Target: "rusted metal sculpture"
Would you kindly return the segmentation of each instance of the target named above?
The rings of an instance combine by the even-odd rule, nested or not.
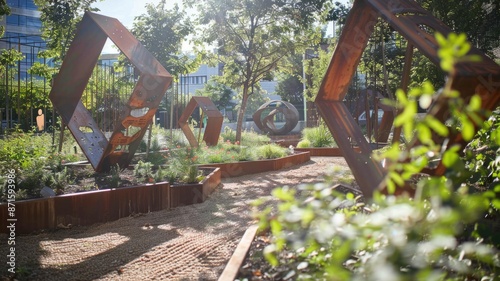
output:
[[[131,160],[156,112],[160,102],[172,80],[172,76],[160,64],[126,28],[116,19],[89,12],[86,12],[78,27],[75,37],[69,49],[58,74],[55,78],[49,97],[63,121],[68,127],[91,164],[96,171],[108,171],[112,165],[119,164],[121,168],[128,166]],[[135,67],[140,76],[123,113],[109,140],[104,135],[90,114],[81,101],[81,97],[107,39],[109,37]],[[136,132],[130,136],[126,135],[129,129]]]
[[[343,101],[362,54],[367,45],[370,36],[379,17],[386,21],[397,31],[408,40],[408,48],[404,76],[401,81],[408,81],[409,67],[413,46],[419,50],[433,62],[438,65],[439,59],[437,53],[438,45],[434,37],[434,31],[447,36],[452,30],[421,7],[415,1],[407,0],[355,0],[324,78],[315,102],[322,116],[342,151],[347,162],[350,167],[357,182],[366,197],[371,197],[374,191],[382,182],[386,173],[380,164],[370,157],[371,149],[358,126],[349,112]],[[500,66],[473,47],[470,53],[478,55],[482,58],[481,62],[463,62],[457,65],[457,70],[453,77],[453,88],[461,93],[462,97],[467,100],[476,93],[482,97],[482,105],[483,109],[491,110],[499,104],[500,96],[500,90],[498,86],[500,79]],[[445,108],[434,115],[440,120],[445,120],[447,112]],[[459,134],[450,138],[452,143],[461,143],[463,137]],[[356,152],[351,146],[351,139],[359,145],[360,153]],[[438,167],[435,174],[444,174],[444,168]]]
[[[253,115],[253,119],[257,127],[262,131],[269,134],[274,135],[284,135],[288,133],[294,129],[298,122],[299,114],[296,108],[291,104],[284,101],[280,101],[275,100],[264,103]],[[277,113],[283,114],[285,119],[285,126],[278,128],[274,123],[274,119]],[[262,119],[262,114],[266,110],[270,109],[272,110]]]
[[[200,118],[200,122],[203,122],[203,114],[207,117],[206,127],[204,132],[203,141],[209,146],[213,146],[217,145],[221,130],[223,121],[223,116],[212,101],[207,97],[194,96],[187,105],[183,113],[179,119],[178,123],[181,129],[185,135],[188,141],[192,147],[198,147],[199,145],[198,141],[194,135],[188,123],[189,118],[198,106],[202,111],[202,117]]]

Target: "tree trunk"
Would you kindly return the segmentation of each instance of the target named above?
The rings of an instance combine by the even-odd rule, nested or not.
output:
[[[248,94],[249,88],[249,86],[245,84],[243,87],[243,92],[241,104],[240,109],[238,113],[237,123],[236,134],[236,140],[237,142],[241,142],[242,129],[242,125],[245,118],[245,112],[246,110],[249,93]]]

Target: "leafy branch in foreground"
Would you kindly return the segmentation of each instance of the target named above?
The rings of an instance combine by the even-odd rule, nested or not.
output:
[[[448,169],[444,176],[423,176],[418,180],[415,197],[383,195],[376,193],[369,203],[351,193],[346,194],[338,193],[329,180],[322,184],[299,186],[298,190],[286,187],[275,190],[273,194],[279,201],[276,212],[269,208],[259,214],[261,228],[270,230],[273,242],[263,251],[267,259],[274,266],[280,265],[288,268],[287,276],[293,276],[297,280],[496,280],[500,274],[499,240],[495,237],[500,229],[499,210],[500,184],[498,180],[500,158],[495,148],[500,146],[500,134],[497,115],[493,115],[482,129],[476,134],[477,117],[481,114],[481,100],[474,96],[467,105],[456,91],[451,90],[451,80],[436,100],[432,101],[433,88],[428,82],[420,88],[411,90],[407,97],[402,91],[398,91],[399,105],[404,110],[394,123],[402,126],[406,139],[414,139],[405,151],[401,151],[397,142],[380,156],[390,159],[387,180],[388,191],[394,191],[396,187],[420,172],[434,159],[441,159],[444,166]],[[462,35],[451,35],[446,38],[441,36],[438,41],[442,47],[440,53],[442,59],[451,61],[453,67],[457,61],[471,58],[465,56],[467,47]],[[418,103],[428,108],[432,102],[437,106],[444,104],[450,105],[450,118],[443,123],[431,116],[416,121],[414,117]],[[433,139],[445,139],[457,132],[459,126],[462,130],[463,139],[470,142],[464,156],[458,146],[446,147]],[[484,163],[493,169],[487,173]],[[479,156],[489,150],[488,156]]]

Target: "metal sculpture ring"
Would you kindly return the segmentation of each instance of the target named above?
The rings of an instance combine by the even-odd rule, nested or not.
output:
[[[283,101],[274,100],[264,103],[253,115],[253,119],[256,125],[261,131],[274,135],[283,135],[288,133],[294,129],[298,122],[299,114],[296,108],[291,104],[287,102]],[[274,122],[278,114],[283,114],[285,120],[285,124],[281,127],[277,127]],[[266,116],[262,117],[263,113],[271,110]]]

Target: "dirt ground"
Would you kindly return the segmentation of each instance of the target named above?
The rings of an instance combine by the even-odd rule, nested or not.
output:
[[[33,235],[20,236],[16,237],[16,267],[19,280],[217,280],[246,229],[253,222],[251,202],[258,198],[270,198],[271,190],[278,186],[320,182],[327,171],[340,181],[354,180],[344,159],[335,157],[312,157],[311,161],[285,170],[257,174],[223,180],[222,184],[205,203],[125,218],[113,222],[85,227],[76,227]],[[6,234],[0,234],[1,275],[5,276],[8,268],[5,261],[8,249]]]

